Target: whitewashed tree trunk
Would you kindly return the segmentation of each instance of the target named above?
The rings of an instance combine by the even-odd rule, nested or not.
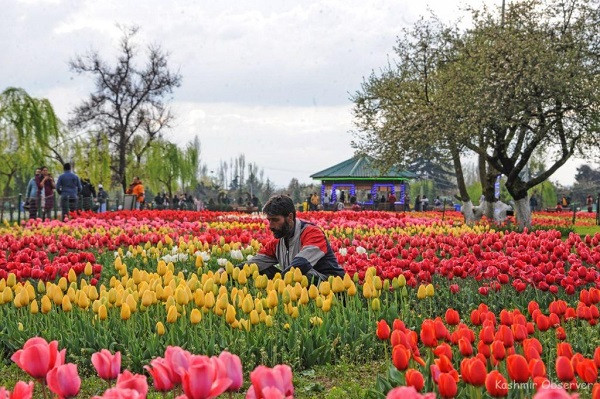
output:
[[[482,201],[480,206],[481,208],[482,215],[485,216],[490,221],[494,220],[494,211],[497,201],[493,202],[485,201],[486,200]]]
[[[525,228],[523,227],[531,228],[531,212],[529,203],[529,199],[530,198],[526,197],[515,201],[515,215],[519,228]]]
[[[471,225],[475,223],[476,219],[473,210],[473,205],[471,201],[470,200],[468,201],[463,201],[462,204],[462,212],[465,218],[465,222],[467,225]]]

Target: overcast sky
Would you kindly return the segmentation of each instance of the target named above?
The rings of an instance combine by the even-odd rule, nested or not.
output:
[[[430,10],[446,20],[455,20],[461,15],[460,8],[468,4],[500,4],[501,0],[358,1],[352,0],[302,1],[174,1],[152,0],[127,1],[0,0],[0,91],[9,86],[21,87],[33,95],[50,99],[62,121],[67,121],[71,111],[93,88],[91,79],[73,74],[67,66],[70,59],[91,49],[97,50],[108,60],[113,60],[120,32],[116,24],[140,26],[139,44],[157,43],[170,53],[171,66],[183,75],[182,85],[174,93],[172,107],[177,119],[167,137],[182,145],[198,134],[201,140],[203,162],[215,172],[220,161],[245,153],[247,162],[256,162],[278,186],[285,186],[293,176],[304,182],[311,182],[309,175],[351,157],[352,124],[350,95],[358,89],[364,76],[386,64],[402,28],[409,26]],[[573,161],[559,170],[554,179],[571,185],[578,161]]]

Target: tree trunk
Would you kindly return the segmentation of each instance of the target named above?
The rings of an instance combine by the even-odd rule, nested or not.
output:
[[[122,186],[123,191],[125,192],[127,191],[126,170],[126,150],[125,133],[122,133],[119,143],[119,166],[118,171],[119,175],[118,177],[120,182]]]
[[[458,198],[461,200],[462,206],[462,212],[465,218],[465,223],[471,225],[475,223],[475,217],[473,211],[473,205],[469,197],[465,182],[464,177],[461,160],[460,159],[460,153],[457,146],[453,143],[450,143],[450,150],[451,154],[456,177],[457,179],[457,185],[459,192]]]
[[[529,203],[529,199],[527,195],[526,197],[516,200],[515,201],[515,214],[517,221],[518,226],[522,229],[526,227],[529,228],[531,227],[531,211]]]

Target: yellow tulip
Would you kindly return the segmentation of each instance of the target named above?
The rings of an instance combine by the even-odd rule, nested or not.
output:
[[[321,308],[324,312],[328,312],[331,308],[332,304],[333,296],[330,296],[330,297],[324,300],[323,303],[322,308]]]
[[[6,287],[6,281],[3,277],[1,280],[0,278],[0,292],[2,292]],[[42,282],[41,279],[38,283],[38,284]]]
[[[310,322],[312,325],[319,326],[323,324],[323,320],[319,317],[317,316],[315,316],[310,318]]]
[[[277,306],[278,304],[278,299],[276,291],[273,290],[268,293],[267,300],[267,305],[269,308],[273,308]]]
[[[87,262],[84,269],[84,273],[86,276],[90,276],[92,273],[93,272],[91,263],[89,262]]]
[[[423,299],[427,297],[426,286],[421,284],[418,289],[417,296],[418,299]]]
[[[430,297],[433,297],[434,295],[434,287],[431,283],[426,286],[426,295]]]
[[[132,294],[128,294],[125,300],[125,303],[129,306],[130,310],[132,313],[136,312],[137,308],[137,302]]]
[[[6,285],[11,288],[16,285],[16,275],[13,273],[9,273],[6,281]]]
[[[66,312],[71,311],[72,307],[72,305],[69,296],[65,295],[64,297],[63,295],[61,306],[62,306],[62,310]]]
[[[102,305],[99,306],[98,311],[98,318],[101,320],[106,320],[108,316],[106,306],[102,304]]]
[[[208,309],[209,309],[213,308],[215,304],[215,300],[214,293],[211,291],[207,293],[206,292],[204,300],[205,299],[204,307]]]
[[[196,306],[199,307],[199,308],[204,306],[205,302],[205,295],[202,289],[197,289],[194,294],[194,301]]]
[[[363,296],[367,299],[369,299],[373,297],[374,296],[373,292],[373,288],[370,283],[366,282],[363,285]]]
[[[68,273],[68,281],[71,282],[76,282],[77,280],[77,276],[74,270],[75,269],[70,269]]]
[[[308,294],[310,299],[314,299],[313,300],[317,298],[319,294],[319,290],[318,289],[315,285],[311,285],[308,290]]]
[[[404,287],[406,284],[406,280],[405,276],[401,274],[401,275],[398,276],[398,286],[400,287]]]
[[[128,304],[127,303],[123,303],[121,306],[121,310],[120,315],[122,320],[128,320],[131,316],[131,310]]]
[[[380,301],[379,298],[374,298],[371,304],[371,308],[376,311],[379,311],[381,307]]]
[[[196,308],[195,308],[191,311],[190,316],[190,322],[193,324],[197,324],[201,321],[202,317],[201,312]]]
[[[250,294],[247,294],[242,303],[242,311],[247,314],[251,312],[252,311],[254,307],[254,303],[252,299]]]
[[[239,284],[244,285],[247,283],[247,275],[245,271],[243,270],[241,270],[238,276],[237,280]]]
[[[322,297],[320,296],[319,295],[316,299],[315,303],[318,308],[322,308],[323,306],[323,302],[324,302]]]
[[[24,331],[24,327],[22,323],[20,321],[18,324],[18,330],[20,331]]]
[[[50,298],[46,295],[44,295],[41,300],[41,310],[43,314],[47,314],[51,309],[51,303]]]
[[[37,314],[39,311],[39,309],[37,301],[35,299],[31,302],[30,307],[30,313],[33,314]]]
[[[180,305],[187,305],[189,301],[189,299],[186,290],[182,288],[177,288],[175,292],[175,294],[176,302]]]
[[[162,322],[160,322],[160,321],[156,323],[156,331],[159,336],[161,336],[165,334],[165,327]]]
[[[328,296],[331,291],[331,287],[329,282],[327,281],[323,281],[325,282],[321,282],[319,286],[319,290],[320,294],[324,296]]]
[[[356,295],[357,291],[356,284],[355,286],[354,282],[351,282],[351,284],[347,291],[347,292],[349,296],[353,296]]]
[[[204,263],[202,256],[198,255],[195,260],[195,267],[198,269],[203,267]]]
[[[89,299],[86,294],[82,291],[80,291],[77,303],[80,308],[82,309],[86,309],[88,308],[90,303]]]
[[[148,290],[145,290],[142,296],[142,305],[146,307],[150,306],[153,302],[153,298],[152,291]]]
[[[377,290],[381,290],[382,288],[382,281],[380,277],[378,276],[374,276],[373,279],[373,287]]]
[[[62,292],[65,292],[67,289],[67,279],[64,277],[62,277],[59,279],[58,286]]]
[[[166,321],[169,323],[173,323],[177,321],[178,315],[177,309],[175,305],[171,305],[168,309]]]
[[[226,312],[225,317],[227,323],[232,324],[236,319],[236,311],[234,306],[230,304],[226,306],[228,307],[227,308]]]

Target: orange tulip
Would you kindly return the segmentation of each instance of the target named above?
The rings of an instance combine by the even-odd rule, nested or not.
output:
[[[399,344],[394,347],[392,353],[392,361],[394,365],[398,370],[402,371],[407,369],[411,356],[411,351],[403,345]]]
[[[528,364],[530,373],[532,378],[535,379],[535,377],[546,377],[546,368],[544,362],[540,359],[539,359],[534,358],[530,360]]]
[[[508,393],[508,385],[507,381],[503,375],[499,372],[497,370],[493,370],[487,375],[485,384],[488,394],[493,397],[505,397]]]
[[[468,340],[464,338],[460,338],[458,342],[459,346],[460,353],[465,357],[471,356],[473,353],[473,349],[471,344]]]
[[[511,328],[514,338],[516,341],[520,342],[527,338],[528,335],[526,326],[525,325],[517,324],[513,324]]]
[[[556,371],[557,377],[560,381],[565,382],[571,382],[574,378],[574,370],[569,358],[565,356],[559,355],[556,360]]]
[[[497,333],[496,331],[495,340],[502,341],[504,346],[507,348],[513,347],[514,343],[514,338],[512,330],[507,326],[505,325],[499,325]]]
[[[557,344],[557,356],[564,356],[570,359],[573,357],[573,352],[572,348],[570,344],[565,342],[562,342]]]
[[[593,356],[595,364],[596,364],[597,368],[600,368],[600,346],[599,346],[595,349],[594,354],[594,356]]]
[[[566,333],[563,327],[561,326],[556,329],[556,338],[561,341],[564,341],[566,338]]]
[[[484,343],[488,345],[492,343],[494,340],[494,328],[490,326],[485,326],[487,327],[482,328],[479,335],[480,340],[484,342]]]
[[[491,355],[490,346],[486,344],[482,341],[479,341],[477,347],[478,354],[481,354],[487,358],[489,358]]]
[[[433,350],[434,355],[438,357],[442,355],[448,356],[447,357],[451,360],[453,355],[451,347],[447,343],[443,343],[439,345]]]
[[[418,371],[414,369],[407,369],[405,373],[406,384],[407,386],[411,386],[413,387],[419,392],[423,389],[424,385],[424,378],[422,374]]]
[[[595,383],[592,389],[592,399],[600,399],[600,383]]]
[[[437,346],[436,331],[432,320],[425,320],[422,324],[420,332],[420,338],[424,345],[428,347],[433,347]]]
[[[465,382],[475,386],[483,386],[485,383],[487,375],[487,372],[485,364],[479,358],[476,357],[468,359],[464,359],[461,363],[461,373]]]
[[[530,376],[529,372],[529,368],[526,359],[521,355],[509,355],[507,358],[507,368],[509,376],[513,381],[520,383],[528,381]]]
[[[496,360],[503,360],[506,355],[506,350],[502,342],[500,341],[494,341],[491,346],[491,352],[493,356]]]
[[[542,314],[538,314],[536,318],[535,319],[537,326],[538,329],[543,332],[549,329],[550,327],[550,321],[548,317]]]

